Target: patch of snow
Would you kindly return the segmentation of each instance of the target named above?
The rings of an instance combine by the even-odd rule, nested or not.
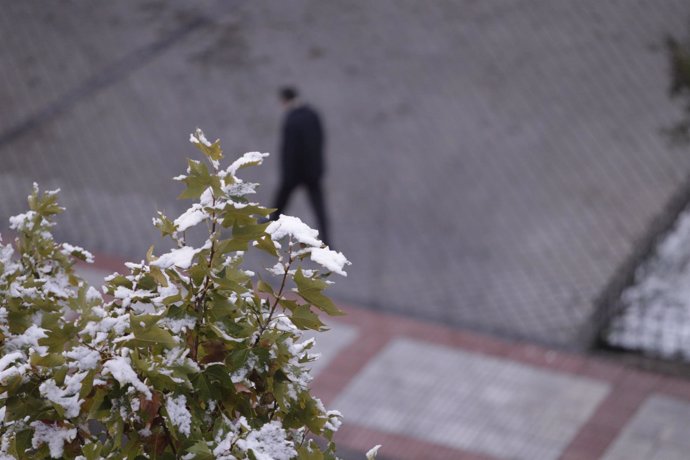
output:
[[[65,409],[65,417],[72,418],[79,416],[81,404],[85,401],[79,399],[79,394],[81,390],[81,382],[86,376],[88,372],[81,372],[70,375],[66,375],[64,383],[64,388],[60,388],[53,379],[46,380],[40,385],[39,390],[42,396]]]
[[[81,247],[72,245],[67,243],[62,243],[62,247],[61,252],[65,255],[73,255],[77,254],[83,257],[87,263],[94,263],[94,258],[93,254]]]
[[[206,212],[203,210],[202,205],[196,203],[188,209],[176,219],[175,218],[174,224],[177,230],[181,232],[186,230],[201,223],[207,216]]]
[[[237,446],[245,452],[252,451],[257,460],[289,460],[293,458],[297,455],[293,442],[287,439],[286,433],[279,422],[273,421],[262,426],[260,430],[256,430],[250,431],[246,438],[237,440]]]
[[[48,445],[51,458],[62,458],[64,451],[64,446],[65,442],[71,442],[76,438],[77,432],[76,428],[59,427],[38,421],[34,421],[30,426],[35,430],[32,439],[32,447],[35,449],[39,448],[43,443]]]
[[[191,266],[194,256],[201,250],[186,246],[185,247],[174,249],[167,253],[160,256],[158,259],[151,263],[152,266],[156,266],[162,269],[166,269],[174,266],[183,269],[187,269]]]
[[[36,211],[28,211],[28,212],[9,217],[10,229],[21,231],[29,230],[32,225],[34,220],[37,215]]]
[[[671,358],[679,357],[690,361],[690,208],[681,213],[672,230],[660,240],[651,258],[644,262],[636,271],[634,283],[623,292],[621,299],[622,310],[620,314],[612,320],[606,337],[609,344],[632,350],[638,350],[650,355]]]
[[[333,251],[327,247],[325,248],[312,248],[310,256],[311,260],[332,272],[334,272],[343,276],[347,276],[347,274],[344,270],[345,265],[350,265],[350,263],[341,252]]]
[[[128,359],[124,357],[115,357],[108,361],[103,366],[103,374],[111,374],[115,380],[117,380],[122,387],[130,384],[137,390],[146,396],[149,401],[152,397],[150,389],[140,380],[132,368]]]
[[[268,226],[266,230],[273,240],[280,240],[288,236],[292,236],[297,242],[317,248],[321,246],[321,242],[318,238],[318,231],[313,229],[296,217],[284,215],[281,214],[277,220],[271,222]]]
[[[168,396],[166,399],[166,410],[169,417],[170,423],[178,429],[178,431],[186,436],[189,436],[191,427],[192,417],[186,406],[186,398],[183,394],[176,397]]]
[[[233,162],[226,170],[229,175],[235,176],[237,171],[244,166],[254,164],[258,165],[262,164],[264,158],[268,157],[270,155],[267,153],[253,152],[247,152],[241,157]]]
[[[76,363],[77,368],[81,371],[95,369],[100,361],[100,353],[85,346],[77,346],[68,351],[63,352],[63,356],[72,360]]]

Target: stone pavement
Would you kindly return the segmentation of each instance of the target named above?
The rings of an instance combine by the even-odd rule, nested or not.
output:
[[[61,189],[68,212],[57,228],[60,238],[93,251],[140,259],[157,236],[150,220],[158,207],[172,216],[187,206],[174,200],[180,189],[172,180],[195,150],[185,143],[189,132],[200,125],[211,138],[221,137],[229,157],[249,150],[275,151],[280,114],[274,89],[287,82],[296,83],[325,116],[329,137],[328,197],[333,218],[334,242],[354,262],[348,279],[335,287],[334,295],[343,301],[495,334],[574,348],[589,345],[587,332],[597,299],[690,171],[688,151],[668,148],[658,130],[675,120],[678,111],[667,99],[668,75],[662,44],[665,34],[684,35],[690,10],[687,0],[646,1],[554,0],[511,1],[437,0],[320,1],[126,0],[111,2],[21,0],[3,2],[0,14],[0,232],[6,229],[7,217],[22,210],[32,182]],[[269,204],[276,185],[276,157],[250,178],[263,183],[257,200]],[[311,213],[300,194],[288,212],[311,221]]]
[[[363,453],[376,444],[382,444],[380,459],[488,460],[496,459],[545,460],[687,460],[690,449],[690,381],[645,373],[595,358],[553,350],[517,341],[508,341],[411,319],[344,306],[347,315],[328,321],[332,329],[317,336],[316,351],[323,355],[314,365],[313,391],[329,409],[341,410],[345,421],[336,437],[343,459],[364,459]],[[117,260],[101,262],[99,269],[81,267],[80,271],[94,282],[118,267]]]

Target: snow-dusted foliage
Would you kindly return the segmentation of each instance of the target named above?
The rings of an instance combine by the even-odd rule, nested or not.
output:
[[[140,263],[127,263],[128,273],[107,277],[102,296],[76,276],[71,268],[75,257],[90,262],[93,256],[80,247],[55,243],[50,232],[53,216],[63,210],[57,204],[56,192],[39,193],[37,185],[29,199],[30,211],[10,219],[18,235],[15,246],[0,244],[0,417],[0,458],[120,459],[124,458],[249,459],[335,458],[332,436],[342,421],[338,411],[328,411],[309,391],[310,374],[305,365],[315,358],[309,353],[314,340],[302,340],[302,331],[324,329],[318,313],[341,314],[331,300],[322,293],[332,272],[345,276],[346,257],[321,245],[316,232],[294,217],[281,216],[276,222],[260,223],[272,211],[248,200],[257,185],[243,182],[236,174],[243,167],[261,164],[266,154],[250,152],[222,170],[220,142],[210,143],[198,129],[190,141],[206,156],[206,161],[189,160],[186,174],[174,178],[187,185],[180,197],[196,200],[179,218],[171,219],[160,213],[153,221],[164,237],[173,239],[176,248],[155,256],[152,248]],[[244,252],[262,250],[276,258],[266,280],[241,268]],[[208,239],[197,247],[188,246],[184,231],[197,225],[208,229]],[[313,440],[314,436],[326,438],[322,449]]]

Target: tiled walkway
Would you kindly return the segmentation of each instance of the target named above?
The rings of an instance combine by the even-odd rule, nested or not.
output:
[[[381,459],[441,459],[608,460],[687,459],[690,448],[690,381],[640,372],[603,360],[485,336],[391,315],[344,306],[348,315],[330,321],[331,331],[317,335],[317,350],[323,357],[315,364],[313,390],[329,408],[338,409],[344,414],[345,422],[335,439],[351,459],[349,452],[364,452],[376,444],[382,444]],[[91,269],[84,273],[95,279],[117,265],[105,262],[102,271]]]
[[[479,335],[346,306],[347,316],[332,323],[333,330],[320,336],[322,344],[338,339],[342,346],[334,353],[324,352],[323,360],[329,362],[317,374],[314,390],[328,405],[343,412],[346,422],[339,435],[340,445],[362,451],[377,443],[385,445],[381,452],[386,458],[405,459],[499,459],[552,460],[619,459],[634,460],[687,458],[690,440],[690,382],[622,367],[612,362]],[[340,331],[344,327],[351,342],[343,347]]]

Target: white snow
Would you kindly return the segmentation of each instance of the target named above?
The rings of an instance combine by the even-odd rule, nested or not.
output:
[[[291,235],[297,242],[317,248],[321,246],[321,242],[318,238],[318,231],[313,229],[296,217],[283,215],[281,214],[278,219],[270,223],[265,231],[271,235],[272,239],[277,241]]]
[[[16,366],[8,367],[12,364],[21,359],[23,361],[25,358],[23,352],[15,351],[3,356],[0,360],[0,383],[5,384],[9,378],[20,375],[23,375],[30,366],[25,363],[20,363]]]
[[[200,204],[196,203],[173,221],[177,231],[184,231],[191,227],[195,226],[204,220],[208,216]]]
[[[150,265],[165,269],[175,266],[184,269],[188,269],[191,265],[194,257],[200,250],[186,245],[185,247],[174,249],[167,253],[162,255],[156,260],[150,264]]]
[[[42,356],[46,354],[48,350],[47,347],[38,344],[38,340],[47,337],[46,330],[34,324],[27,328],[22,334],[9,338],[6,343],[5,346],[7,350],[17,350],[27,348],[34,351]]]
[[[119,383],[123,387],[130,384],[137,390],[146,396],[149,401],[152,397],[150,389],[140,380],[132,368],[127,358],[123,357],[116,357],[106,362],[103,366],[103,374],[111,374]]]
[[[182,318],[173,318],[165,317],[160,320],[160,324],[170,330],[173,334],[178,335],[194,329],[196,325],[197,319],[191,316],[186,316]]]
[[[197,128],[194,133],[190,134],[190,142],[193,143],[198,144],[199,142],[203,143],[206,147],[211,147],[212,145],[207,139],[201,129]]]
[[[245,166],[254,164],[258,165],[262,164],[264,158],[269,156],[269,153],[251,152],[247,152],[241,157],[233,162],[226,170],[229,175],[235,176],[237,171],[241,168]]]
[[[343,276],[347,276],[347,274],[344,270],[345,265],[349,265],[350,263],[341,252],[333,251],[327,247],[325,248],[312,248],[310,256],[311,260],[327,269],[328,270],[339,274]]]
[[[101,301],[102,297],[98,290],[93,287],[94,286],[89,286],[89,287],[86,293],[86,300],[90,302],[97,301]]]
[[[634,284],[624,291],[621,299],[622,309],[621,314],[613,319],[607,335],[608,342],[614,345],[633,350],[640,350],[648,354],[670,358],[679,356],[690,361],[690,209],[686,209],[679,217],[674,227],[659,243],[652,257],[640,266],[636,271]]]
[[[36,421],[29,425],[35,430],[32,439],[32,446],[35,450],[43,444],[48,444],[51,458],[62,458],[64,451],[64,443],[73,441],[77,434],[77,428],[72,428],[60,427]]]
[[[166,399],[166,408],[171,424],[177,428],[179,432],[189,437],[191,428],[192,416],[186,406],[186,398],[183,394],[176,397],[168,396]]]
[[[28,211],[28,212],[9,217],[10,229],[21,231],[25,230],[29,230],[31,225],[33,225],[33,221],[38,214],[34,211]]]
[[[246,438],[237,441],[237,445],[241,450],[246,451],[252,450],[257,460],[289,460],[293,458],[297,455],[293,442],[286,438],[286,433],[278,421],[273,421],[262,426],[260,430],[256,430],[250,431]]]
[[[61,252],[65,255],[70,255],[79,254],[84,258],[87,263],[94,263],[94,258],[93,254],[81,247],[72,245],[67,243],[62,243],[62,247]]]
[[[377,454],[378,454],[378,450],[383,446],[379,445],[376,445],[366,453],[366,459],[369,460],[374,460]]]
[[[327,429],[334,432],[338,431],[338,430],[342,424],[342,417],[343,419],[342,413],[336,410],[331,410],[327,412],[328,422],[323,426]]]
[[[63,352],[63,356],[76,362],[77,368],[81,371],[95,369],[100,361],[100,353],[85,346],[77,346],[68,351]]]
[[[46,380],[40,385],[39,390],[42,396],[65,409],[65,416],[68,418],[73,418],[79,415],[81,405],[84,401],[79,399],[79,394],[81,390],[81,382],[86,376],[88,372],[81,372],[70,375],[66,375],[64,383],[64,388],[60,388],[53,379]]]
[[[69,289],[70,291],[69,279],[64,273],[60,273],[51,277],[44,277],[37,280],[43,282],[43,291],[47,294],[52,294],[56,297],[65,299],[70,297]]]

